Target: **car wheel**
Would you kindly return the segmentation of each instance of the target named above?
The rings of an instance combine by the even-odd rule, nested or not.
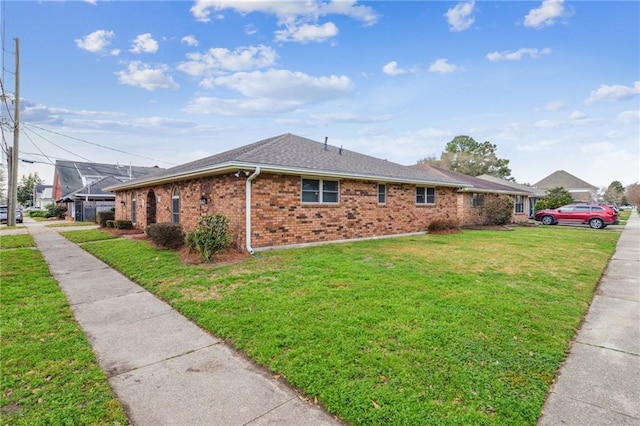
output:
[[[599,218],[594,218],[589,221],[589,226],[594,229],[600,229],[604,228],[605,225],[603,220]]]
[[[553,225],[555,222],[554,218],[552,216],[546,215],[548,216],[543,216],[541,220],[542,224],[547,225]]]

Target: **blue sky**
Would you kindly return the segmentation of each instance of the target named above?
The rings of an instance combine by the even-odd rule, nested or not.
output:
[[[475,1],[452,2],[420,1],[218,1],[96,1],[4,1],[4,86],[10,98],[14,90],[14,36],[21,39],[21,119],[20,158],[34,163],[21,162],[19,176],[35,172],[52,184],[54,159],[169,167],[283,133],[293,133],[349,149],[404,164],[413,164],[422,157],[439,156],[452,137],[463,134],[496,144],[498,157],[509,159],[513,177],[520,183],[533,183],[560,169],[602,188],[617,179],[625,185],[640,181],[640,3],[635,1]],[[4,120],[11,120],[3,107]],[[13,135],[5,131],[9,144]]]

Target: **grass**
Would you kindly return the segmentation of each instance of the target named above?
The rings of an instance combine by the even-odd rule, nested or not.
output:
[[[75,321],[65,297],[52,277],[40,252],[30,247],[34,245],[30,235],[0,236],[0,279],[0,304],[1,308],[0,327],[2,338],[0,342],[1,360],[0,393],[1,423],[15,425],[66,425],[129,424],[125,414],[110,388],[106,376],[97,364],[90,346]]]
[[[8,235],[0,237],[0,249],[8,249],[30,247],[35,247],[35,242],[30,234],[22,234],[20,235]]]
[[[98,229],[87,229],[89,230],[84,230],[66,231],[60,232],[61,235],[73,242],[78,244],[87,242],[98,241],[120,238],[119,236],[112,234],[107,231]]]
[[[61,222],[56,222],[46,226],[51,228],[64,227],[86,226],[94,226],[97,224],[93,222],[92,222],[60,221]]]
[[[204,328],[221,337],[305,392],[310,399],[316,398],[330,411],[351,424],[536,424],[551,383],[593,295],[594,289],[615,247],[620,231],[549,227],[499,231],[469,231],[453,235],[432,235],[266,252],[233,266],[185,266],[174,252],[152,248],[146,242],[119,239],[83,247],[155,293]]]

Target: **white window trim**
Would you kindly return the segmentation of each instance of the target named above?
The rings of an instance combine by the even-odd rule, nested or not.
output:
[[[340,202],[340,181],[336,179],[326,179],[314,177],[302,177],[300,182],[301,194],[300,199],[302,204],[307,205],[317,205],[321,204],[326,205],[338,205]],[[318,194],[318,201],[303,201],[303,180],[310,180],[319,181]],[[337,201],[323,201],[324,185],[325,181],[333,182],[337,182]]]
[[[180,189],[177,185],[172,188],[171,195],[171,203],[172,223],[179,224],[180,222]],[[177,200],[178,207],[178,211],[176,212],[174,208],[174,200]],[[175,195],[176,189],[177,191],[177,195]]]
[[[415,199],[415,201],[416,205],[423,206],[421,205],[428,206],[435,206],[437,202],[436,192],[436,188],[434,187],[420,186],[416,186]],[[425,190],[424,195],[424,203],[419,203],[417,200],[417,192],[418,188],[422,188]],[[430,203],[426,200],[428,200],[428,195],[427,190],[432,188],[433,192],[433,199],[434,199],[433,203]]]
[[[386,205],[387,203],[387,195],[388,197],[387,184],[385,183],[378,183],[376,187],[378,205]],[[380,187],[384,187],[384,200],[382,203],[380,200],[381,191],[380,193]]]

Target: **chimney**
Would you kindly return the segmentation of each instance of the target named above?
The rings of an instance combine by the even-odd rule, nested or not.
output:
[[[328,147],[327,145],[328,141],[328,136],[326,136],[325,139],[324,146],[324,150],[327,151]]]

